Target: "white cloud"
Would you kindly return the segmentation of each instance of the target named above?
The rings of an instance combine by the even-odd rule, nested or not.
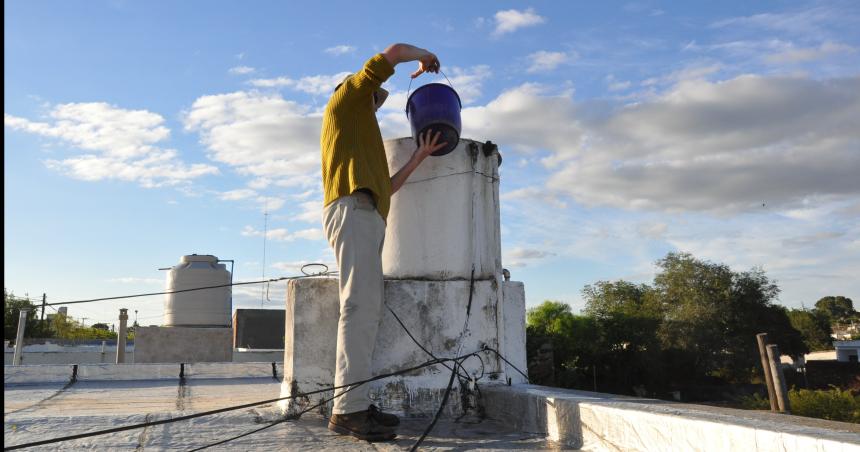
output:
[[[255,190],[261,190],[266,188],[272,184],[272,179],[265,177],[259,177],[252,180],[247,183],[248,187]]]
[[[661,97],[621,108],[605,121],[589,128],[590,146],[575,151],[581,157],[567,164],[549,180],[548,186],[563,192],[588,205],[602,204],[625,208],[649,208],[663,210],[694,210],[722,212],[748,209],[763,204],[784,208],[810,197],[853,196],[860,194],[852,169],[860,167],[860,154],[855,152],[860,132],[852,125],[860,113],[860,78],[821,81],[798,78],[743,76],[724,82],[713,83],[701,80],[680,83]]]
[[[295,90],[314,95],[327,95],[333,92],[334,88],[351,72],[341,72],[336,74],[307,76],[298,79],[294,79],[287,77],[279,77],[271,79],[255,79],[248,82],[253,86],[262,88],[283,87],[289,87]]]
[[[286,201],[285,199],[278,197],[274,197],[260,196],[255,199],[261,210],[269,212],[278,210],[283,207]]]
[[[631,87],[632,83],[629,81],[620,81],[615,79],[614,75],[610,74],[605,77],[605,80],[607,84],[607,88],[611,91],[620,91],[625,90]]]
[[[527,83],[505,91],[486,105],[466,108],[462,111],[463,130],[468,130],[470,135],[503,144],[507,148],[523,152],[530,152],[542,149],[547,150],[576,152],[584,135],[571,93],[550,94],[545,86]]]
[[[668,224],[664,222],[642,222],[637,227],[637,232],[644,237],[652,239],[659,239],[663,238],[668,230]]]
[[[252,85],[257,87],[268,88],[278,87],[293,86],[296,84],[296,80],[286,77],[281,76],[273,79],[254,79],[248,82]]]
[[[506,251],[503,256],[503,261],[507,267],[523,267],[556,255],[555,253],[533,248],[528,248],[516,247],[508,251]]]
[[[348,45],[335,45],[337,46],[330,47],[325,49],[324,52],[335,56],[339,56],[344,54],[351,53],[355,52],[356,47]]]
[[[501,194],[501,199],[506,201],[509,200],[522,200],[534,203],[545,203],[559,209],[564,209],[569,206],[565,201],[559,198],[557,194],[549,192],[542,186],[529,186],[505,192]]]
[[[238,189],[220,193],[218,197],[222,200],[228,200],[230,201],[241,200],[256,196],[257,192],[253,190],[249,189]]]
[[[808,9],[781,13],[765,13],[748,16],[730,18],[717,21],[712,24],[712,28],[730,28],[746,27],[791,33],[804,36],[824,36],[831,25],[842,20],[850,20],[851,15],[856,19],[856,14],[845,14],[833,8],[823,6]]]
[[[491,76],[492,72],[488,65],[478,65],[467,68],[451,67],[450,81],[460,97],[462,102],[467,105],[475,102],[481,96],[483,83]],[[402,106],[405,108],[405,99]]]
[[[228,71],[230,74],[239,75],[249,74],[255,72],[255,70],[253,67],[245,66],[237,66],[229,69]]]
[[[227,94],[204,96],[197,99],[184,117],[185,130],[199,132],[202,142],[210,150],[210,159],[234,167],[240,174],[261,178],[268,178],[297,185],[317,185],[319,178],[319,141],[321,122],[321,113],[312,111],[309,107],[284,99],[281,95],[239,91]]]
[[[568,53],[547,51],[542,50],[531,54],[527,57],[530,63],[527,72],[531,73],[548,72],[553,70],[563,64],[567,64],[573,60],[574,56]]]
[[[303,202],[299,205],[300,209],[300,213],[294,217],[297,220],[315,224],[319,224],[322,220],[323,201],[321,200],[316,200]]]
[[[303,77],[296,82],[295,89],[300,91],[316,95],[329,95],[333,92],[335,88],[351,72],[341,72],[333,75],[320,75]]]
[[[71,103],[57,105],[49,112],[50,122],[39,122],[4,114],[5,127],[57,139],[69,146],[90,152],[60,160],[52,159],[45,161],[46,166],[78,179],[93,181],[112,179],[135,182],[145,187],[152,187],[181,184],[205,175],[218,174],[218,168],[205,164],[186,164],[180,160],[178,152],[172,149],[163,149],[154,145],[169,138],[169,130],[163,124],[165,119],[158,114],[143,110],[127,110],[104,103]]]
[[[303,229],[295,232],[291,232],[285,228],[274,228],[266,231],[265,235],[267,239],[278,241],[293,241],[297,239],[306,240],[324,240],[324,235],[322,230],[318,228]],[[263,231],[258,230],[253,227],[248,225],[243,228],[241,235],[249,237],[263,237]]]
[[[817,47],[797,48],[793,48],[765,57],[766,61],[773,63],[794,63],[803,62],[826,58],[845,53],[855,53],[858,49],[844,44],[830,42],[826,42]]]
[[[716,221],[702,218],[693,219],[683,228],[675,228],[666,236],[667,242],[675,248],[692,254],[698,258],[725,263],[738,270],[744,270],[757,266],[763,267],[767,274],[776,281],[782,290],[781,303],[798,308],[802,302],[808,306],[825,295],[849,294],[856,290],[856,279],[854,275],[860,272],[860,262],[856,258],[856,244],[852,251],[852,244],[860,234],[860,227],[854,218],[841,218],[833,214],[836,209],[840,209],[841,203],[828,203],[817,209],[820,216],[799,221],[791,220],[772,215],[749,218],[737,217],[731,221]]]
[[[543,23],[547,20],[540,15],[536,14],[533,8],[529,8],[523,11],[513,9],[500,11],[495,14],[495,18],[496,26],[493,35],[498,36],[515,31],[518,29],[538,25]]]
[[[721,82],[698,80],[682,81],[661,95],[629,105],[611,108],[598,104],[578,105],[570,94],[554,95],[544,86],[527,84],[504,92],[485,106],[466,108],[463,112],[464,129],[477,136],[504,144],[504,148],[522,152],[550,152],[543,162],[551,174],[545,187],[553,194],[569,196],[585,206],[605,205],[627,209],[652,209],[662,211],[705,211],[719,213],[744,211],[766,203],[770,208],[788,209],[810,199],[841,199],[860,195],[855,173],[860,164],[860,153],[856,152],[860,131],[854,124],[860,115],[860,77],[826,80],[785,77],[743,76]]]

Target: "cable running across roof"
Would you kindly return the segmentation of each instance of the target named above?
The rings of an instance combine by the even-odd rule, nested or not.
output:
[[[438,358],[418,341],[391,307],[385,304],[386,307],[414,343],[432,359],[422,364],[390,373],[380,375],[364,380],[288,396],[213,410],[161,420],[66,436],[6,447],[3,450],[13,450],[79,439],[175,422],[297,398],[345,388],[347,389],[306,409],[295,415],[274,421],[261,428],[194,449],[195,451],[226,443],[258,432],[287,421],[299,419],[302,415],[345,394],[351,390],[364,384],[381,379],[403,374],[433,365],[440,364],[452,371],[443,399],[432,421],[410,450],[415,451],[434,427],[444,409],[453,386],[454,378],[458,377],[462,388],[468,379],[476,383],[484,377],[484,363],[479,354],[483,352],[492,352],[528,380],[528,376],[509,361],[497,350],[485,345],[481,350],[452,358]],[[338,273],[329,270],[325,264],[312,263],[304,265],[301,269],[303,275],[202,287],[172,291],[111,297],[45,304],[52,307],[56,305],[84,303],[186,292],[239,285],[257,284],[322,276],[332,276]],[[481,362],[481,377],[469,378],[468,373],[461,363],[474,356]],[[467,305],[467,313],[461,340],[467,330],[474,286],[474,266],[469,289],[469,301]],[[315,273],[307,273],[304,269],[311,266],[323,266],[325,270]],[[453,362],[452,368],[447,365],[448,361]]]

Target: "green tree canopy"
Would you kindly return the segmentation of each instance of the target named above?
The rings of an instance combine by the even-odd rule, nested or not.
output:
[[[14,341],[17,336],[19,313],[21,309],[28,309],[27,320],[25,331],[25,337],[44,337],[46,333],[38,318],[36,306],[31,303],[27,298],[16,297],[13,293],[9,292],[4,287],[4,339]]]
[[[582,292],[586,302],[585,313],[600,318],[608,317],[614,314],[621,314],[642,317],[661,317],[661,307],[659,301],[654,295],[654,290],[646,284],[636,284],[620,280],[615,282],[605,281],[600,281],[592,285],[586,285]]]
[[[830,324],[829,317],[819,310],[792,310],[787,313],[792,326],[799,331],[805,343],[810,351],[828,350],[833,348],[831,335],[832,331]]]
[[[800,334],[792,328],[785,309],[772,304],[779,293],[778,286],[771,281],[761,269],[739,272],[732,271],[728,266],[697,259],[687,253],[670,253],[657,263],[660,270],[654,280],[654,289],[664,308],[664,317],[659,334],[665,348],[682,350],[695,357],[693,364],[699,374],[717,374],[732,380],[746,380],[759,366],[755,334],[762,332],[768,333],[771,340],[779,345],[783,354],[796,355],[808,352]]]
[[[843,322],[858,315],[853,306],[853,301],[849,298],[842,296],[827,296],[818,300],[815,304],[815,309],[828,317],[831,322]]]

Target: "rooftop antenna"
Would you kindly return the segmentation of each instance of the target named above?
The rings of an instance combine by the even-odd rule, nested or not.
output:
[[[268,213],[268,197],[266,197],[264,207],[264,222],[263,245],[262,274],[262,279],[265,280],[266,250],[267,229]],[[261,286],[261,309],[264,303],[265,297],[265,287]]]

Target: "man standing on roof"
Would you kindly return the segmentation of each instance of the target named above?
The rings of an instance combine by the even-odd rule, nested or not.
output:
[[[368,60],[362,70],[345,78],[332,94],[324,113],[321,136],[322,172],[324,199],[323,227],[327,238],[334,251],[339,269],[340,311],[337,340],[335,386],[372,378],[371,360],[382,312],[383,282],[381,255],[391,197],[428,155],[444,147],[446,143],[437,143],[440,133],[431,136],[431,131],[420,137],[417,149],[405,166],[390,177],[381,134],[375,113],[389,93],[380,86],[392,75],[397,64],[417,60],[420,66],[410,77],[415,78],[425,72],[439,73],[439,59],[429,51],[406,44],[395,44]],[[380,412],[376,406],[371,404],[368,385],[361,385],[335,399],[328,428],[338,433],[370,441],[390,440],[396,436],[394,429],[399,423],[397,416]]]

